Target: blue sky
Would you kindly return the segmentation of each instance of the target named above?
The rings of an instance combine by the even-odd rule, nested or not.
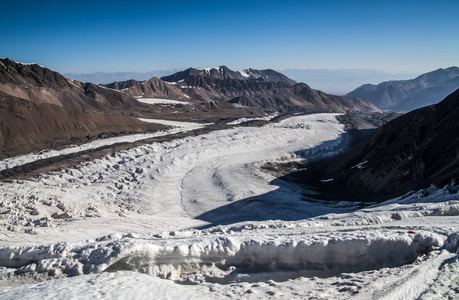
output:
[[[350,68],[379,69],[391,72],[423,72],[459,64],[459,1],[402,1],[288,1],[198,1],[42,1],[0,0],[2,9],[0,20],[0,57],[7,57],[22,62],[35,62],[62,73],[70,72],[77,73],[127,71],[143,72],[162,69],[181,69],[189,67],[210,67],[224,65],[237,70],[249,67],[281,69],[291,68],[314,69],[325,68],[329,69]]]

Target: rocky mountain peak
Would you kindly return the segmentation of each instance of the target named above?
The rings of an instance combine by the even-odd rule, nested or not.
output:
[[[0,83],[5,84],[9,83],[25,87],[33,86],[53,88],[73,88],[67,79],[60,74],[37,64],[29,64],[19,63],[7,58],[0,58]]]
[[[169,76],[160,77],[161,79],[167,82],[176,82],[187,79],[193,76],[208,76],[222,80],[226,79],[247,80],[254,80],[270,82],[281,82],[290,85],[296,84],[295,81],[280,73],[271,69],[259,70],[249,68],[242,71],[234,71],[223,65],[215,68],[189,68],[183,71],[178,72]]]

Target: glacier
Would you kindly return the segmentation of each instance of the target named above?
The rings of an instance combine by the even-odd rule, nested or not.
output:
[[[315,114],[292,117],[260,127],[236,127],[159,143],[148,144],[102,157],[76,166],[26,180],[0,182],[0,298],[5,299],[65,298],[78,299],[141,299],[153,295],[159,299],[181,298],[192,299],[252,299],[288,297],[294,299],[432,299],[457,297],[459,270],[457,250],[459,245],[459,188],[453,184],[440,188],[432,187],[380,203],[370,204],[308,201],[298,186],[278,179],[262,170],[261,166],[268,162],[297,161],[337,154],[347,145],[346,133],[334,114]]]

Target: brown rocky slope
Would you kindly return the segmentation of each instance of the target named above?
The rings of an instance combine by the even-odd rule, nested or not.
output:
[[[432,184],[440,186],[449,183],[459,177],[459,89],[437,104],[416,110],[395,119],[382,126],[369,138],[341,154],[326,161],[310,163],[308,170],[289,175],[288,177],[317,188],[322,192],[322,197],[345,200],[379,201],[402,195],[410,191],[428,187]]]
[[[135,118],[113,114],[109,114],[96,110],[82,111],[74,109],[68,110],[62,107],[46,103],[40,104],[23,99],[0,93],[0,158],[8,157],[53,148],[59,148],[66,145],[90,141],[98,138],[153,131],[165,128],[165,126],[154,124],[144,123]]]
[[[93,84],[70,81],[59,74],[36,64],[25,64],[17,63],[9,59],[0,59],[0,158],[8,157],[49,148],[57,148],[61,146],[90,140],[104,136],[113,136],[137,132],[149,132],[163,128],[161,125],[144,123],[135,118],[126,116],[138,114],[151,110],[148,105],[142,104],[131,97],[118,92],[100,87]]]

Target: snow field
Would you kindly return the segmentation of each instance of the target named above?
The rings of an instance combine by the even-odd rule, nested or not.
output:
[[[180,105],[187,105],[191,104],[191,103],[183,101],[167,99],[153,98],[137,98],[137,101],[148,104],[161,104]]]
[[[279,114],[280,113],[275,113],[275,114],[264,117],[254,118],[241,118],[227,123],[227,125],[237,125],[248,122],[253,121],[261,120],[262,121],[269,121],[278,116]]]
[[[337,122],[333,114],[298,116],[276,124],[257,128],[236,128],[214,132],[204,135],[161,143],[155,143],[116,153],[82,164],[77,169],[66,169],[54,174],[45,175],[33,181],[23,181],[0,184],[0,189],[4,198],[0,205],[4,213],[2,235],[12,231],[38,234],[42,227],[66,225],[71,221],[94,217],[124,217],[129,213],[167,218],[187,218],[196,216],[238,200],[268,193],[279,188],[270,184],[274,177],[261,172],[255,164],[275,160],[285,157],[295,157],[295,152],[309,147],[314,152],[327,152],[331,146],[341,142],[342,125]],[[299,205],[299,212],[310,210],[310,204],[299,201],[300,193],[299,189],[286,185],[276,197],[282,195]],[[280,210],[273,209],[279,216],[293,210],[284,203],[278,203],[284,207]],[[271,203],[267,203],[258,210],[264,214]],[[308,128],[299,125],[309,123]],[[256,218],[261,219],[267,217],[263,215]]]
[[[157,137],[169,135],[184,131],[189,131],[199,129],[210,124],[203,124],[188,122],[183,122],[171,121],[156,119],[139,119],[145,122],[156,123],[174,127],[172,128],[149,134],[138,134],[116,137],[97,140],[84,144],[76,146],[72,146],[61,150],[45,150],[35,154],[30,154],[4,159],[0,161],[0,171],[8,169],[43,159],[80,152],[88,150],[95,149],[108,145],[112,145],[118,143],[123,143],[134,142],[155,137]]]
[[[148,145],[110,155],[33,180],[0,183],[0,287],[0,299],[68,298],[77,299],[144,299],[149,296],[164,299],[220,299],[224,298],[245,299],[419,299],[458,298],[459,265],[456,252],[459,246],[459,188],[453,184],[440,189],[432,187],[360,209],[357,203],[305,201],[297,187],[260,171],[260,166],[268,161],[293,160],[305,154],[308,158],[338,152],[346,142],[342,125],[337,122],[333,113],[295,117],[259,128],[244,127],[215,131],[204,135]]]

